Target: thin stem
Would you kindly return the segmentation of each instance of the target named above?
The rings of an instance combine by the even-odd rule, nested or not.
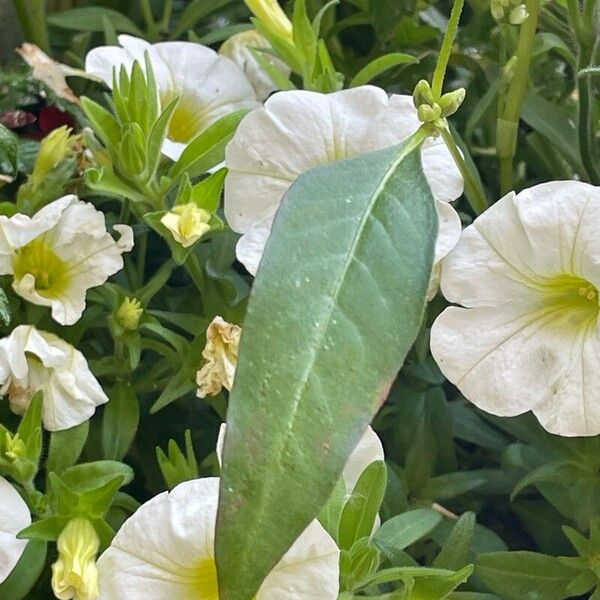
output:
[[[482,214],[488,207],[488,203],[485,194],[480,184],[465,161],[449,129],[441,129],[441,134],[444,141],[453,158],[463,177],[465,186],[466,196],[471,206],[476,214]]]
[[[26,40],[35,44],[40,47],[43,51],[48,53],[50,50],[49,37],[46,22],[46,4],[45,0],[37,0],[33,2],[29,0],[14,0],[14,5]]]
[[[514,70],[504,102],[500,102],[496,134],[496,146],[500,164],[500,184],[502,196],[513,188],[513,161],[516,151],[518,132],[518,126],[523,101],[529,78],[529,69],[537,27],[540,8],[540,0],[527,0],[526,4],[529,15],[525,22],[521,26],[516,55],[516,62]]]
[[[455,0],[439,54],[432,80],[432,89],[433,95],[436,100],[441,97],[446,70],[451,54],[458,28],[460,18],[464,4],[464,0]]]
[[[146,259],[148,243],[148,234],[149,233],[145,232],[140,235],[138,243],[138,253],[137,276],[138,288],[141,288],[144,284],[144,279]]]
[[[172,0],[165,0],[164,4],[162,17],[160,23],[160,30],[165,33],[168,33],[171,16],[172,12],[173,2]]]
[[[184,266],[198,290],[202,293],[205,287],[205,279],[203,269],[196,255],[192,252],[190,252],[187,257],[184,263]]]

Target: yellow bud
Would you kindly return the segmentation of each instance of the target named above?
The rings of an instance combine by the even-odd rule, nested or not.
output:
[[[140,301],[135,298],[125,298],[125,299],[117,310],[115,315],[117,323],[124,329],[127,331],[133,331],[138,327],[139,321],[143,312]]]
[[[18,433],[12,435],[8,432],[5,432],[4,447],[4,455],[8,460],[12,461],[26,456],[26,446],[24,441],[20,438]]]
[[[525,4],[520,4],[512,9],[509,14],[509,22],[513,25],[520,25],[525,22],[529,15],[527,8]]]
[[[290,43],[293,44],[292,24],[276,0],[244,0],[247,5],[254,14],[267,28],[270,32]]]
[[[46,176],[60,162],[72,153],[73,147],[77,140],[78,136],[70,136],[72,129],[66,126],[63,126],[54,130],[42,139],[39,150],[30,179],[30,183],[36,187]]]
[[[56,597],[61,600],[92,600],[98,597],[98,572],[96,564],[96,557],[99,547],[99,538],[91,522],[84,518],[78,517],[70,520],[57,539],[58,559],[52,566],[52,588]]]
[[[194,202],[175,206],[161,218],[161,222],[172,234],[175,240],[185,248],[191,246],[210,230],[209,222],[211,215],[209,211],[199,208]]]

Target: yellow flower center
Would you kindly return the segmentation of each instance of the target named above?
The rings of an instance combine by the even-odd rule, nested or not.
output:
[[[564,274],[552,279],[544,285],[545,290],[551,294],[551,298],[548,303],[550,307],[566,310],[572,313],[586,323],[591,319],[596,319],[600,310],[598,290],[593,284],[582,278],[568,274]]]
[[[57,256],[48,244],[44,241],[44,237],[40,236],[17,251],[13,261],[13,270],[15,279],[19,280],[29,273],[35,280],[35,289],[42,297],[57,297],[68,285],[68,264]]]
[[[217,572],[216,565],[214,559],[210,558],[207,558],[200,561],[195,573],[195,584],[197,591],[197,596],[199,600],[219,600]]]
[[[169,123],[167,137],[174,142],[186,143],[192,140],[199,132],[202,128],[205,113],[199,105],[193,100],[184,96],[181,97]],[[178,94],[170,93],[161,98],[162,105],[165,106]]]

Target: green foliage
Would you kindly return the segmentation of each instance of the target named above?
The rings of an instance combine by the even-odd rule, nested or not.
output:
[[[156,447],[156,453],[158,464],[168,489],[172,489],[182,482],[197,478],[199,474],[192,441],[190,429],[185,431],[185,453],[181,451],[174,439],[169,440],[166,455],[160,447]]]

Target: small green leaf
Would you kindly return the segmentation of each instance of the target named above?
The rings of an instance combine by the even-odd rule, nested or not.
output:
[[[171,168],[169,176],[174,182],[185,173],[191,178],[202,175],[212,168],[221,163],[224,159],[225,147],[231,139],[243,117],[250,111],[240,110],[223,117],[203,131],[188,144],[178,160]]]
[[[47,18],[48,23],[54,26],[66,29],[78,31],[103,32],[105,29],[103,20],[108,19],[116,31],[133,34],[143,38],[143,32],[138,28],[136,24],[122,13],[115,10],[103,7],[81,7],[79,8],[74,8],[49,15]]]
[[[171,39],[177,39],[187,31],[193,29],[197,23],[212,13],[232,3],[235,0],[193,0],[188,3],[171,35]]]
[[[11,168],[10,175],[16,174],[18,165],[17,159],[18,153],[18,139],[16,135],[6,127],[0,123],[0,159],[6,159],[10,165]]]
[[[364,537],[369,537],[373,529],[385,491],[387,482],[386,467],[384,461],[375,461],[364,470],[357,482],[354,489],[343,510],[340,521],[338,541],[341,549],[350,549],[355,542]]]
[[[50,438],[50,443],[48,456],[46,464],[46,468],[48,472],[54,472],[60,475],[64,470],[74,465],[80,456],[88,436],[89,428],[89,421],[85,421],[79,425],[66,430],[53,432]]]
[[[112,460],[121,460],[127,452],[137,432],[139,420],[139,403],[133,387],[129,382],[118,381],[112,389],[109,395],[110,399],[104,410],[102,424],[102,445],[104,458]]]
[[[61,475],[62,482],[71,489],[79,492],[83,492],[95,489],[100,487],[116,477],[122,477],[123,480],[122,485],[126,485],[132,481],[134,477],[133,470],[127,465],[123,463],[111,460],[102,460],[73,466],[65,470]]]
[[[474,536],[476,521],[474,512],[464,512],[456,522],[450,534],[445,541],[440,552],[433,561],[433,566],[437,568],[443,568],[453,570],[457,570],[468,564]]]
[[[433,530],[443,518],[438,512],[431,509],[423,508],[406,512],[387,521],[377,530],[373,536],[373,543],[377,547],[386,555],[393,556],[396,551],[403,550],[417,541],[423,538]]]
[[[420,61],[416,58],[406,53],[390,53],[377,58],[372,61],[364,67],[354,76],[348,87],[357,87],[368,83],[386,71],[401,64],[414,64]]]

